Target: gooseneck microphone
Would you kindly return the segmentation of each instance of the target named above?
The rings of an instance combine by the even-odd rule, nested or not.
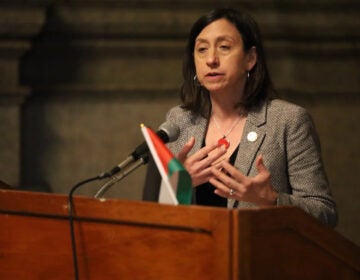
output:
[[[95,195],[94,198],[101,199],[107,190],[116,183],[118,182],[134,171],[142,165],[146,164],[148,162],[149,158],[149,153],[146,153],[145,155],[141,157],[134,163],[129,167],[124,170],[122,170],[117,174],[113,175],[109,181],[102,185]]]
[[[136,147],[134,151],[123,161],[109,171],[99,175],[100,179],[107,178],[112,176],[119,172],[126,167],[144,156],[150,151],[145,140],[143,143]],[[167,121],[160,125],[159,129],[156,133],[164,143],[174,142],[178,137],[180,133],[179,127],[175,124],[169,121]]]

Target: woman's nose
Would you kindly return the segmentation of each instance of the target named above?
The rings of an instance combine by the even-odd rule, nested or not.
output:
[[[218,65],[219,63],[219,58],[215,49],[214,49],[210,51],[208,56],[207,58],[207,62],[208,66],[213,67]]]

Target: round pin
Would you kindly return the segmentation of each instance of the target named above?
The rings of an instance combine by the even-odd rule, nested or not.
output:
[[[257,136],[258,136],[256,132],[252,131],[253,132],[249,132],[247,135],[247,140],[251,142],[255,142],[257,140]]]

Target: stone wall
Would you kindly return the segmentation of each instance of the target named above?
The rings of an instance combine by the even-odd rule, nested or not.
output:
[[[360,166],[359,141],[360,65],[360,2],[356,0],[321,0],[307,1],[297,0],[219,1],[191,0],[175,1],[159,0],[155,1],[137,0],[132,1],[110,0],[37,1],[9,0],[0,3],[0,133],[0,179],[14,186],[27,190],[67,193],[72,186],[82,180],[106,171],[124,159],[143,138],[138,125],[142,122],[156,129],[162,122],[168,109],[178,103],[178,93],[181,80],[181,60],[187,34],[191,25],[197,17],[215,7],[228,5],[246,10],[254,16],[262,29],[272,77],[278,91],[284,98],[308,108],[314,118],[321,140],[325,163],[340,215],[340,222],[336,230],[360,245],[359,201],[360,193],[357,173]],[[144,165],[112,188],[106,196],[140,200],[145,171]],[[79,194],[92,195],[104,181],[82,186]]]

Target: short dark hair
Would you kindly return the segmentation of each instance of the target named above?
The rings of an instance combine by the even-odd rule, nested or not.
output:
[[[251,74],[245,86],[244,95],[236,106],[242,106],[248,110],[258,105],[264,100],[269,97],[273,90],[271,79],[267,67],[260,31],[257,24],[253,18],[246,13],[229,8],[222,8],[214,10],[198,19],[192,27],[189,35],[183,62],[183,76],[184,80],[181,89],[181,95],[182,107],[195,113],[199,113],[206,118],[210,112],[211,108],[209,93],[205,88],[200,85],[198,81],[194,78],[196,74],[194,59],[193,55],[196,38],[207,25],[219,19],[225,18],[237,28],[242,38],[244,51],[248,51],[254,46],[256,47],[257,57],[257,62],[249,74]]]

